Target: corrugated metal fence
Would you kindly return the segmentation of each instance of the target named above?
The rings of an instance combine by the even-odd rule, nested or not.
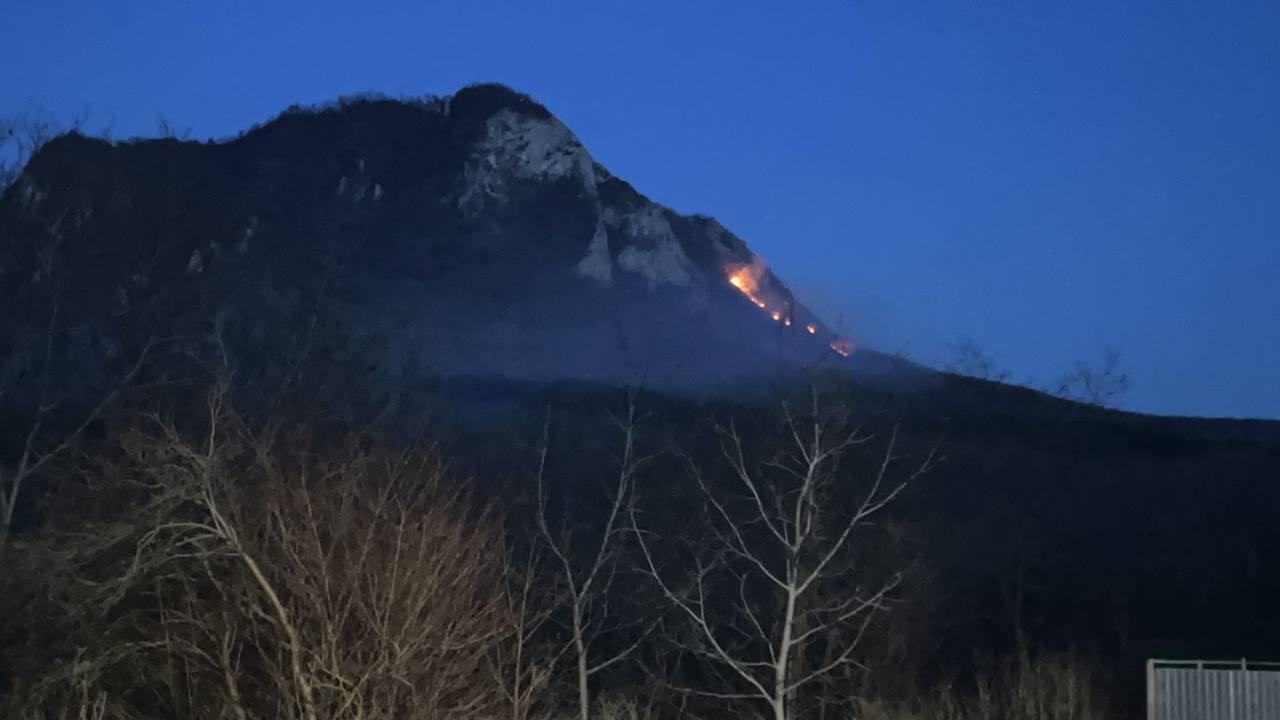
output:
[[[1262,663],[1247,661],[1149,660],[1147,664],[1147,696],[1148,720],[1280,720],[1280,663]]]

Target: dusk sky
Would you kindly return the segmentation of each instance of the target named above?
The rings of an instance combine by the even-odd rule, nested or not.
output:
[[[1280,418],[1280,2],[1130,1],[936,3],[899,0],[820,2],[228,2],[219,3],[44,0],[6,3],[0,63],[0,115],[40,112],[121,138],[155,133],[159,118],[199,139],[230,136],[294,103],[314,103],[365,90],[397,95],[447,94],[475,81],[500,81],[536,97],[575,131],[600,163],[647,195],[682,212],[712,214],[749,243],[807,301],[865,345],[944,365],[949,340],[975,338],[1018,380],[1045,386],[1079,359],[1092,360],[1106,347],[1118,348],[1134,383],[1121,406],[1157,413]]]

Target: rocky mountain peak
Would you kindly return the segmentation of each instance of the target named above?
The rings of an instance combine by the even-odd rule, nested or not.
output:
[[[649,199],[597,163],[573,132],[537,102],[504,86],[480,84],[448,97],[409,102],[363,97],[312,110],[293,109],[226,142],[149,140],[114,143],[72,135],[48,144],[0,203],[0,303],[33,309],[58,307],[58,322],[89,329],[83,340],[105,359],[147,334],[192,338],[206,334],[211,324],[233,329],[253,353],[283,336],[305,336],[313,327],[380,346],[378,366],[388,373],[490,374],[529,378],[571,377],[687,388],[798,367],[882,360],[873,354],[856,353],[812,314],[742,241],[711,218],[683,216]],[[47,311],[8,316],[13,336],[36,332]],[[744,268],[750,269],[748,286],[733,279]]]

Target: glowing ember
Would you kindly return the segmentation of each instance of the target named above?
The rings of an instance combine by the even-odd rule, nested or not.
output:
[[[724,269],[729,284],[740,292],[758,308],[767,312],[773,321],[783,323],[787,328],[793,324],[793,301],[789,296],[781,301],[782,308],[771,309],[765,296],[778,301],[777,292],[762,292],[761,282],[768,270],[767,266],[759,257],[753,256],[750,263],[731,263],[726,265]],[[830,343],[831,348],[843,356],[849,356],[854,350],[854,343],[844,338],[838,338]],[[818,325],[813,322],[803,325],[810,335],[817,335]]]
[[[767,265],[758,257],[753,256],[749,263],[732,263],[725,266],[725,270],[730,284],[753,300],[758,300],[761,279],[767,271]]]
[[[750,264],[733,265],[726,267],[729,284],[741,292],[755,305],[761,309],[767,309],[767,302],[758,295],[759,285],[759,279],[766,270],[766,266],[756,257]]]
[[[852,341],[844,338],[837,338],[836,340],[832,341],[830,345],[833,350],[843,356],[847,357],[853,352],[854,348]]]
[[[753,265],[740,265],[729,270],[729,283],[739,290],[748,295],[753,297],[758,289],[758,281],[759,273]]]

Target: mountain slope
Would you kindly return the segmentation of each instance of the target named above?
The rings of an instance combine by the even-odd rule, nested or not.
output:
[[[506,87],[483,84],[431,102],[354,101],[321,111],[288,111],[269,123],[223,144],[159,140],[114,144],[73,135],[57,139],[37,155],[0,204],[0,307],[9,308],[5,337],[37,336],[48,323],[80,328],[66,350],[83,366],[129,354],[143,334],[189,340],[206,337],[215,319],[243,349],[279,354],[283,342],[373,342],[378,365],[389,378],[427,371],[444,375],[498,375],[523,379],[576,378],[670,389],[706,389],[798,369],[839,366],[865,374],[921,373],[909,364],[868,351],[856,352],[801,303],[743,242],[711,218],[682,216],[647,199],[594,161],[576,137],[543,107]],[[31,363],[11,354],[1,373]],[[303,331],[313,326],[332,326],[329,334]],[[37,310],[58,307],[56,321]]]

